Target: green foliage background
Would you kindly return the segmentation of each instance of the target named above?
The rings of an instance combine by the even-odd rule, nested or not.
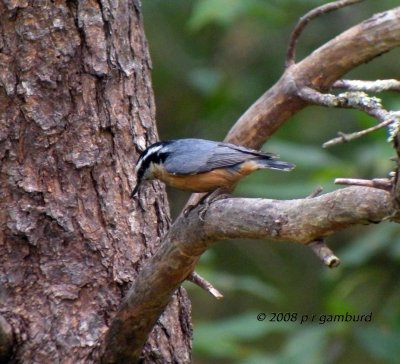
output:
[[[331,270],[323,266],[309,249],[294,244],[263,241],[231,241],[218,243],[202,257],[197,270],[226,294],[222,301],[215,301],[197,287],[185,283],[193,303],[194,333],[194,362],[199,363],[398,363],[400,355],[400,249],[399,228],[394,224],[382,223],[378,225],[353,228],[329,238],[328,242],[343,262],[339,268]],[[156,98],[158,127],[161,139],[193,137],[221,140],[240,115],[281,76],[289,34],[298,18],[313,7],[325,2],[315,0],[154,0],[143,2],[144,20],[153,63],[153,81]],[[332,184],[335,177],[385,177],[393,167],[390,157],[395,153],[387,142],[387,130],[380,131],[353,142],[325,150],[321,148],[322,143],[335,136],[338,131],[351,132],[374,125],[375,121],[359,112],[309,107],[289,120],[263,148],[278,153],[282,159],[295,163],[297,167],[291,174],[268,171],[257,172],[242,182],[236,191],[236,195],[288,199],[305,197],[318,186],[323,186],[325,192],[338,188]],[[369,1],[324,16],[312,22],[301,39],[297,51],[299,60],[342,31],[376,13],[399,5],[397,0]],[[347,78],[369,79],[400,78],[400,51],[395,50],[353,71]],[[367,323],[318,323],[319,315],[342,314],[347,312],[355,315],[372,313],[372,321]],[[182,192],[168,191],[174,215],[180,210],[189,195]],[[386,93],[381,96],[387,109],[399,110],[399,94]],[[272,313],[297,313],[297,322],[269,322]],[[300,316],[308,314],[318,317],[313,323],[300,323]],[[260,313],[267,313],[267,319],[260,323],[255,316]]]

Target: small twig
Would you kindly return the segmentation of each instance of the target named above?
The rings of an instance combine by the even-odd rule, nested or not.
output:
[[[308,198],[312,198],[316,197],[322,193],[323,191],[323,187],[321,186],[319,186],[306,197]]]
[[[340,260],[325,243],[323,239],[318,239],[309,243],[308,245],[321,260],[324,264],[330,268],[334,268],[338,266],[340,264]]]
[[[295,52],[296,44],[298,40],[304,29],[311,20],[319,16],[336,10],[362,1],[364,0],[339,0],[326,4],[322,5],[310,11],[300,18],[292,33],[290,37],[289,44],[287,50],[286,56],[285,67],[287,68],[295,63]]]
[[[322,144],[323,148],[327,148],[332,146],[338,144],[351,141],[352,140],[359,138],[369,133],[373,132],[382,128],[389,125],[395,121],[391,118],[390,118],[373,127],[356,132],[348,134],[347,134],[340,132],[338,134],[339,136],[328,141]]]
[[[339,89],[344,89],[350,91],[358,91],[378,93],[384,91],[400,91],[400,81],[395,79],[387,79],[385,80],[376,80],[372,81],[358,80],[339,80],[335,82],[332,86],[332,88]]]
[[[391,179],[383,178],[375,178],[371,180],[365,179],[340,178],[336,178],[334,182],[335,184],[346,185],[352,185],[369,187],[378,188],[387,191],[391,192],[393,185],[393,183]]]
[[[341,143],[347,142],[360,137],[384,127],[394,125],[390,131],[390,135],[387,141],[392,141],[394,135],[396,135],[398,131],[400,122],[400,112],[388,111],[383,108],[379,98],[369,96],[363,92],[345,92],[338,95],[328,94],[323,94],[309,87],[304,87],[297,90],[297,94],[304,100],[314,104],[327,107],[344,108],[350,108],[362,111],[378,120],[379,124],[370,128],[349,134],[345,134],[339,131],[339,136],[323,144],[324,148]]]
[[[367,93],[355,91],[344,92],[337,95],[326,93],[322,93],[310,87],[303,87],[296,90],[299,97],[310,103],[326,107],[341,108],[352,108],[364,111],[375,117],[382,117],[376,112],[382,110],[387,111],[382,108],[381,100],[376,97],[370,97]]]
[[[195,272],[192,272],[187,278],[187,280],[197,285],[205,290],[215,298],[218,299],[222,299],[224,295],[220,293],[212,284]]]

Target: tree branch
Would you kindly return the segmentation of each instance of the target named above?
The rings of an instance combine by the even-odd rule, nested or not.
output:
[[[197,285],[206,291],[212,296],[217,299],[221,299],[223,298],[223,294],[216,289],[213,285],[197,273],[193,271],[186,279],[187,280]]]
[[[335,180],[335,184],[349,185],[356,186],[363,186],[377,188],[385,190],[389,192],[392,191],[393,187],[393,181],[392,179],[382,178],[375,178],[371,180],[362,179],[342,178],[336,178]]]
[[[365,135],[380,129],[384,127],[388,126],[397,120],[392,116],[391,117],[390,112],[387,112],[389,118],[383,121],[377,125],[372,127],[355,132],[354,133],[346,134],[342,132],[338,132],[339,136],[328,141],[322,144],[323,148],[331,147],[331,146],[350,141],[361,137]]]
[[[362,91],[367,92],[378,93],[384,91],[393,91],[400,92],[400,81],[395,79],[387,79],[385,80],[376,80],[372,81],[358,80],[339,80],[334,82],[331,88],[344,89],[350,91]]]
[[[226,199],[212,203],[202,223],[198,218],[198,208],[192,210],[186,218],[181,215],[173,225],[156,253],[141,270],[114,319],[106,338],[103,359],[104,363],[136,362],[149,333],[176,289],[192,272],[202,253],[218,239],[237,238],[242,237],[262,239],[285,240],[306,244],[353,225],[380,221],[396,213],[390,193],[382,190],[364,187],[351,187],[318,197],[299,200],[283,201],[256,199]],[[298,92],[306,86],[325,92],[348,71],[400,45],[400,6],[384,13],[378,14],[341,34],[315,51],[301,62],[288,67],[278,82],[249,108],[230,130],[225,140],[257,149],[292,115],[309,104]]]
[[[324,239],[318,239],[309,243],[308,245],[320,259],[325,265],[331,268],[333,268],[337,267],[340,263],[340,259],[336,256],[334,254],[331,250],[325,243]]]
[[[400,7],[376,15],[344,32],[316,50],[302,61],[288,68],[278,82],[255,102],[241,117],[231,129],[224,141],[240,144],[257,149],[261,147],[268,138],[284,123],[294,114],[309,104],[299,96],[298,91],[307,86],[319,91],[327,91],[335,81],[343,77],[347,72],[400,45]]]
[[[400,45],[400,7],[376,15],[349,29],[325,44],[299,63],[288,67],[278,82],[264,94],[242,115],[229,132],[224,141],[247,146],[258,150],[272,134],[294,114],[306,106],[312,104],[321,104],[321,97],[325,99],[327,107],[344,107],[338,96],[318,92],[327,90],[335,85],[342,76],[360,64],[368,62],[372,59]],[[336,138],[325,143],[323,147],[328,147],[363,135],[390,124],[398,118],[397,114],[378,108],[373,109],[369,107],[362,110],[381,121],[379,125],[367,130],[348,135],[341,134]],[[202,199],[205,194],[192,194],[186,206],[197,205]],[[396,82],[385,82],[383,86],[396,87]],[[356,108],[356,105],[347,105],[351,107]],[[332,104],[338,102],[337,106]]]
[[[309,87],[304,87],[298,92],[304,100],[314,104],[329,107],[350,108],[362,111],[378,120],[379,124],[370,128],[349,134],[345,134],[341,132],[338,133],[339,136],[324,143],[322,147],[326,148],[341,143],[347,142],[356,139],[386,126],[390,126],[390,132],[389,141],[392,141],[398,131],[398,127],[400,120],[400,112],[388,111],[384,109],[381,103],[381,100],[375,97],[369,97],[365,92],[355,91],[342,93],[337,96],[329,93],[321,93]]]
[[[218,240],[227,239],[249,238],[296,242],[304,245],[356,224],[376,223],[393,215],[395,211],[390,193],[382,190],[364,187],[348,187],[318,197],[284,201],[264,199],[232,198],[216,201],[211,204],[202,223],[198,218],[199,207],[191,211],[186,218],[180,217],[176,221],[156,253],[142,269],[113,321],[107,337],[106,351],[103,359],[103,363],[113,363],[134,362],[138,359],[149,332],[170,300],[172,294],[194,269],[201,255]]]
[[[300,18],[297,24],[292,32],[289,43],[286,56],[286,61],[285,63],[286,67],[292,66],[295,62],[295,47],[298,40],[303,31],[308,23],[313,19],[322,15],[356,3],[362,2],[364,0],[338,0],[320,6],[310,11],[306,14]]]

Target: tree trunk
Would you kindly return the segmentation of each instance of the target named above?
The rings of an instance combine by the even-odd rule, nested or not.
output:
[[[165,193],[159,185],[142,193],[140,200],[131,200],[129,195],[135,183],[134,164],[140,150],[157,139],[155,124],[155,110],[149,71],[149,58],[138,1],[103,2],[79,1],[29,2],[25,0],[0,1],[0,159],[0,312],[13,330],[13,361],[27,363],[86,363],[97,362],[101,344],[114,313],[145,259],[153,253],[169,224],[169,212]],[[180,289],[154,329],[143,353],[144,362],[190,362],[190,305],[184,291]]]

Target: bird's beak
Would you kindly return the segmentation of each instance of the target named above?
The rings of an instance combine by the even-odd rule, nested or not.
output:
[[[138,181],[138,182],[134,188],[132,192],[130,197],[133,198],[134,198],[134,197],[138,191],[140,187],[141,183],[141,181]]]

